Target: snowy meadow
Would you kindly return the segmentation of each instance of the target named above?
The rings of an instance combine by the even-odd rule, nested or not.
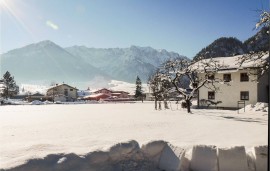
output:
[[[187,148],[197,144],[210,145],[221,147],[244,146],[248,149],[254,146],[267,145],[267,129],[268,117],[267,112],[241,111],[238,115],[237,111],[206,109],[192,109],[192,114],[188,114],[185,109],[181,109],[172,102],[171,109],[158,111],[154,110],[154,106],[153,102],[138,103],[115,103],[93,104],[61,105],[23,105],[1,106],[0,115],[0,139],[1,143],[0,152],[0,164],[1,168],[10,168],[20,165],[33,158],[43,158],[49,154],[70,153],[75,153],[79,155],[83,155],[95,151],[105,151],[115,144],[132,140],[136,140],[141,145],[158,140],[163,140],[178,147]]]

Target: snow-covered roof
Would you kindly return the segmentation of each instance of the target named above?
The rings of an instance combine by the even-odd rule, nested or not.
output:
[[[95,98],[103,95],[107,95],[108,96],[107,94],[101,93],[96,93],[98,94],[93,94],[86,96],[83,97],[86,98]]]
[[[129,92],[127,92],[119,90],[112,90],[105,88],[103,88],[101,89],[96,90],[92,93],[94,93],[104,90],[108,91],[113,94],[120,94],[124,93],[129,94]]]
[[[101,88],[103,89],[99,89],[94,92],[96,92],[104,90],[107,91],[111,92],[113,91],[106,88]]]
[[[63,84],[65,83],[61,84],[58,84],[54,86],[48,88],[48,90],[58,87],[63,86],[67,86],[74,89],[79,90],[75,87],[73,87],[67,84]]]
[[[128,92],[122,91],[112,91],[112,94],[120,94],[124,93],[129,94]]]
[[[267,62],[268,54],[266,54],[259,60],[247,60],[240,64],[240,60],[243,55],[239,55],[230,57],[218,57],[210,59],[203,59],[195,63],[194,66],[200,70],[201,69],[203,69],[204,64],[202,63],[210,63],[211,60],[215,61],[217,64],[221,65],[220,70],[233,70],[236,72],[237,70],[247,68],[261,67],[263,64],[263,63]],[[256,56],[253,58],[256,59]],[[221,72],[223,71],[219,71]]]
[[[30,95],[33,96],[43,96],[45,95],[38,92],[35,92],[37,93]]]

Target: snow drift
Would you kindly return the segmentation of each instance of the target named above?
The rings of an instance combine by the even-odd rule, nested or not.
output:
[[[196,146],[186,148],[176,147],[164,141],[154,141],[140,147],[137,141],[131,140],[131,141],[114,145],[107,151],[99,151],[91,152],[83,156],[79,156],[73,153],[67,154],[51,154],[41,159],[31,159],[24,164],[11,169],[1,169],[1,171],[37,171],[35,170],[44,171],[66,171],[70,170],[83,171],[136,171],[205,171],[267,171],[267,146],[260,146],[252,148],[250,153],[246,153],[245,147],[242,146],[226,148],[219,148],[215,146],[196,145]]]
[[[255,112],[259,111],[264,112],[268,112],[268,103],[258,102],[255,104],[256,105],[252,104],[246,105],[245,108],[240,109],[239,111],[242,113],[245,111],[246,112]]]

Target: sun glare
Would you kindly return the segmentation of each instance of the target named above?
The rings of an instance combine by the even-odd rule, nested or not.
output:
[[[7,0],[0,0],[0,8],[6,8],[7,4]]]
[[[0,0],[0,3],[1,5],[5,3],[5,0]]]

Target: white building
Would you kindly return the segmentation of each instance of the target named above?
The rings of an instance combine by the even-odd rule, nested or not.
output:
[[[52,98],[53,101],[59,101],[64,102],[69,101],[73,101],[77,100],[77,92],[79,90],[75,87],[70,86],[66,84],[57,84],[54,86],[50,87],[47,91],[46,95]]]
[[[198,105],[201,107],[205,105],[205,101],[209,100],[215,103],[219,101],[222,103],[217,104],[217,107],[228,108],[237,108],[239,102],[239,107],[243,107],[243,103],[248,104],[254,104],[258,102],[264,102],[268,103],[269,86],[268,81],[268,75],[266,74],[259,78],[258,75],[252,75],[248,73],[256,71],[260,67],[252,62],[247,62],[239,67],[238,60],[239,56],[235,56],[233,57],[225,57],[215,58],[213,59],[221,64],[226,66],[219,71],[214,75],[214,79],[220,80],[220,83],[214,83],[215,86],[218,87],[217,91],[214,91],[206,87],[200,87],[198,94]],[[202,72],[198,77],[203,77],[205,76]]]

